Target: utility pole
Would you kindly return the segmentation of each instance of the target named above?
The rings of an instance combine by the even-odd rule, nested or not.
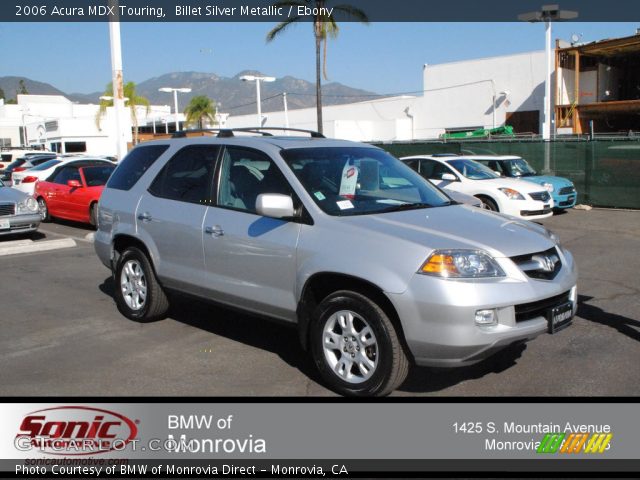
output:
[[[124,101],[123,82],[122,59],[119,16],[118,11],[118,0],[110,0],[109,3],[113,8],[116,13],[109,21],[110,46],[111,54],[112,75],[113,95],[114,111],[116,119],[116,146],[118,161],[122,160],[127,151],[127,143],[125,135],[125,125],[124,112],[125,108]]]

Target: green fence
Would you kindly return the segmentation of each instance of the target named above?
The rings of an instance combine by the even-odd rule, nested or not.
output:
[[[440,141],[404,142],[376,144],[398,157],[412,155],[438,153],[448,153],[486,155],[515,155],[523,157],[539,172],[548,170],[550,174],[568,178],[573,181],[578,191],[578,203],[604,207],[640,209],[640,137],[589,140],[584,138],[574,138],[570,140],[556,140],[546,143],[540,140],[501,140],[444,142]],[[548,148],[548,168],[545,169],[545,148]]]

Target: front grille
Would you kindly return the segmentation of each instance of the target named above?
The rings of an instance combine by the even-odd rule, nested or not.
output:
[[[567,201],[561,202],[558,204],[560,207],[564,207],[572,205],[574,202],[572,199],[571,201]]]
[[[559,194],[562,195],[568,195],[574,193],[575,193],[575,188],[572,186],[568,186],[570,187],[564,187],[559,190]]]
[[[555,247],[546,251],[511,257],[511,259],[523,272],[531,278],[542,280],[550,280],[554,279],[562,268],[562,263]],[[552,266],[552,270],[544,268],[546,262],[553,262],[546,265],[548,267]]]
[[[570,297],[570,290],[561,294],[545,299],[529,303],[517,305],[515,307],[515,314],[516,322],[519,322],[529,320],[542,316],[546,316],[547,312],[549,309],[567,302]]]
[[[4,204],[0,204],[0,216],[7,216],[14,215],[15,213],[15,207],[16,209],[15,203],[6,203]]]
[[[547,202],[551,199],[549,192],[545,191],[543,192],[537,192],[531,193],[529,194],[532,199],[538,201]]]

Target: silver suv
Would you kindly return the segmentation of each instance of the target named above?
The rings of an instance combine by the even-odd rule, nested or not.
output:
[[[368,145],[319,137],[252,135],[223,130],[216,137],[178,138],[146,143],[133,149],[113,173],[100,200],[95,249],[102,262],[112,270],[116,284],[115,299],[121,314],[138,321],[161,320],[170,308],[166,291],[183,292],[297,325],[301,344],[310,352],[325,382],[338,393],[354,395],[386,395],[403,383],[410,363],[432,366],[462,366],[477,362],[506,346],[557,331],[569,324],[577,308],[577,270],[572,256],[544,226],[455,202],[411,169],[381,149]]]

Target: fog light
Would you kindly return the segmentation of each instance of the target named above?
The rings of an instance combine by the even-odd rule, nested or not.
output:
[[[480,325],[484,326],[497,324],[497,317],[495,309],[485,309],[476,311],[475,316],[475,321],[476,325]]]

